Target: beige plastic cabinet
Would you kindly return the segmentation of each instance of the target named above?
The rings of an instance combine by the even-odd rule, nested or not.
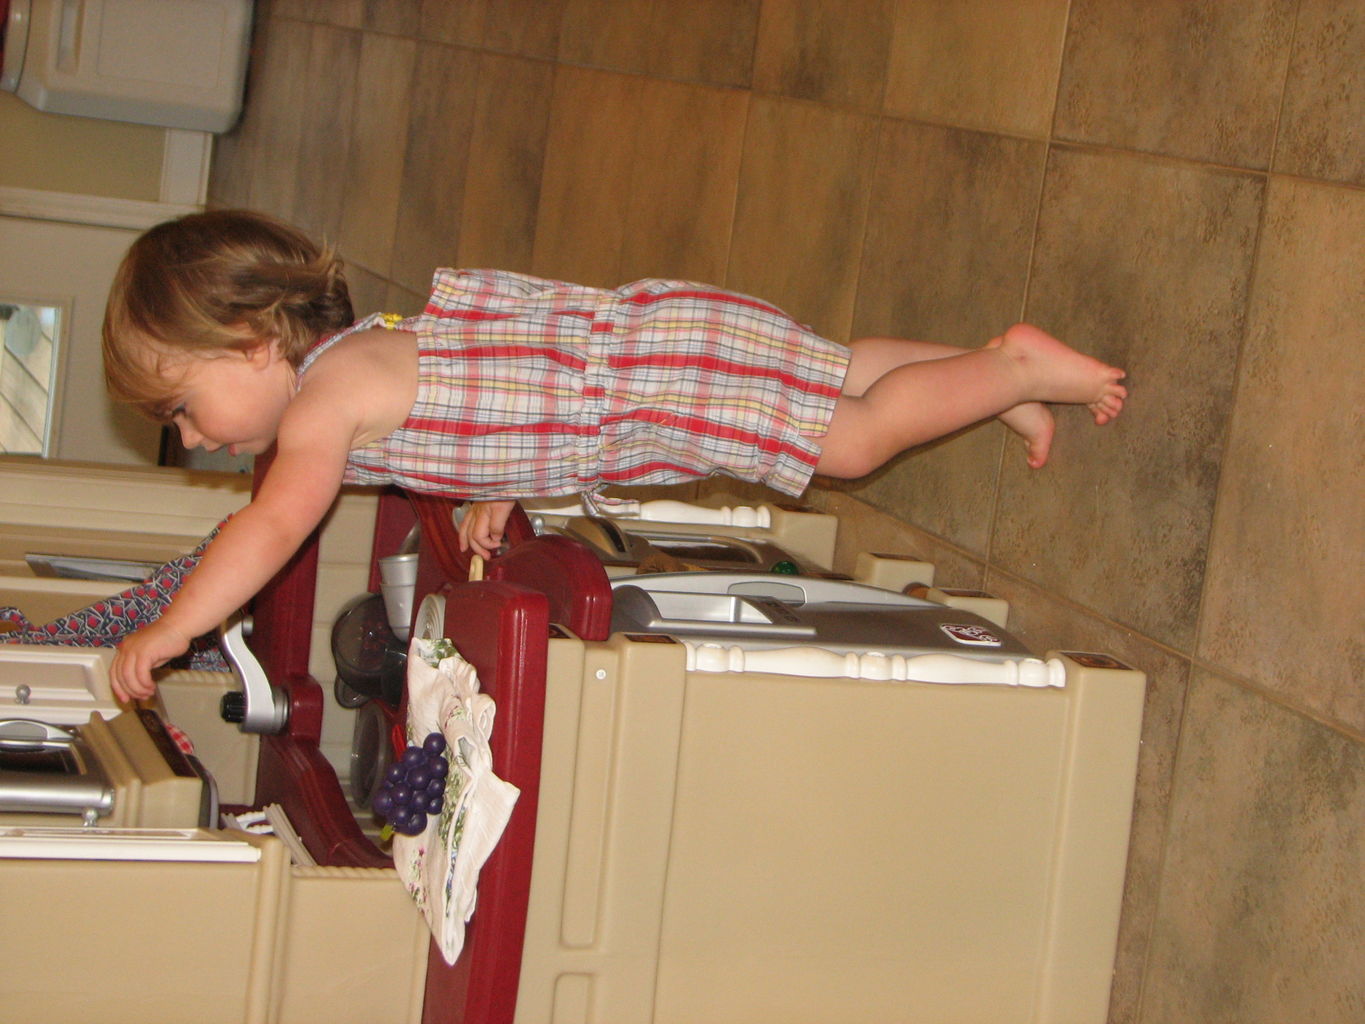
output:
[[[192,830],[0,830],[0,878],[5,892],[6,926],[0,984],[5,1019],[63,1024],[146,1024],[153,1021],[303,1024],[314,1021],[386,1024],[420,1020],[429,932],[392,869],[291,867],[285,846],[276,838]]]
[[[682,645],[662,637],[616,636],[601,644],[561,638],[550,643],[544,764],[535,857],[517,1020],[523,1024],[789,1024],[794,1021],[863,1024],[910,1020],[974,1024],[1104,1024],[1125,868],[1145,677],[1102,655],[1060,655],[1067,676],[1062,689],[882,682],[688,670]]]

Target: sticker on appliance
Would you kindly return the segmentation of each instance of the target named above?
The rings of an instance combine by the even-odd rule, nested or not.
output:
[[[939,628],[952,639],[958,643],[971,646],[1001,646],[1002,642],[1001,638],[981,625],[969,624],[940,623]]]

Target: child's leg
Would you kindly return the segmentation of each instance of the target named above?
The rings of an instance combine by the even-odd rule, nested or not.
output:
[[[910,363],[962,355],[973,350],[932,342],[882,337],[870,337],[854,341],[850,346],[853,352],[843,390],[844,394],[860,396],[877,380],[893,369]],[[1027,463],[1034,468],[1040,468],[1047,460],[1055,427],[1054,417],[1045,405],[1039,402],[1025,402],[998,414],[996,418],[1024,439],[1027,447]]]
[[[855,340],[850,344],[851,358],[843,389],[844,394],[860,396],[874,383],[888,372],[902,365],[966,354],[973,350],[939,343],[887,337],[868,337]]]
[[[816,472],[836,477],[855,478],[866,474],[900,452],[990,417],[1006,414],[1030,403],[1050,402],[1089,405],[1097,423],[1104,424],[1118,414],[1127,391],[1118,383],[1124,372],[1076,351],[1034,327],[1016,325],[982,349],[895,364],[886,357],[887,346],[869,345],[866,350],[874,362],[849,366],[852,386],[838,402],[828,432],[820,440],[823,450]],[[891,367],[866,383],[878,361]],[[915,343],[914,353],[931,352],[941,347]],[[866,386],[860,395],[852,391],[861,384]],[[862,358],[855,346],[855,362]]]

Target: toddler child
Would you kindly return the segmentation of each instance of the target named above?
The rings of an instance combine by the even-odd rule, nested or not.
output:
[[[498,271],[437,271],[425,311],[407,320],[374,315],[355,324],[340,261],[299,232],[264,215],[242,211],[210,211],[156,226],[134,242],[114,278],[103,329],[106,376],[112,392],[179,430],[185,446],[259,455],[274,446],[275,455],[250,504],[226,523],[161,618],[123,641],[112,668],[114,690],[125,699],[151,696],[154,670],[244,604],[282,567],[326,514],[343,483],[388,483],[474,501],[460,525],[461,545],[486,555],[498,547],[513,499],[592,492],[606,485],[677,483],[721,472],[799,496],[813,475],[860,478],[900,452],[994,415],[1024,438],[1029,466],[1046,462],[1055,424],[1044,403],[1086,404],[1099,425],[1118,416],[1126,396],[1122,371],[1073,350],[1035,327],[1020,324],[976,350],[886,338],[863,339],[844,346],[816,336],[764,301],[684,281],[646,280],[608,291]]]

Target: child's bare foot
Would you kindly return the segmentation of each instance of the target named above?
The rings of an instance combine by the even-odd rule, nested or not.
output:
[[[1102,425],[1112,421],[1120,412],[1128,391],[1119,381],[1126,375],[1123,371],[1075,350],[1040,329],[1027,324],[1016,324],[1008,329],[1003,336],[988,343],[987,348],[997,348],[1014,358],[1024,375],[1024,390],[1030,400],[1067,404],[1084,404],[1090,409],[1096,423]]]
[[[1046,463],[1055,431],[1055,419],[1050,411],[1042,402],[1025,402],[997,416],[1003,424],[1021,436],[1026,444],[1026,461],[1031,468],[1038,469]]]

